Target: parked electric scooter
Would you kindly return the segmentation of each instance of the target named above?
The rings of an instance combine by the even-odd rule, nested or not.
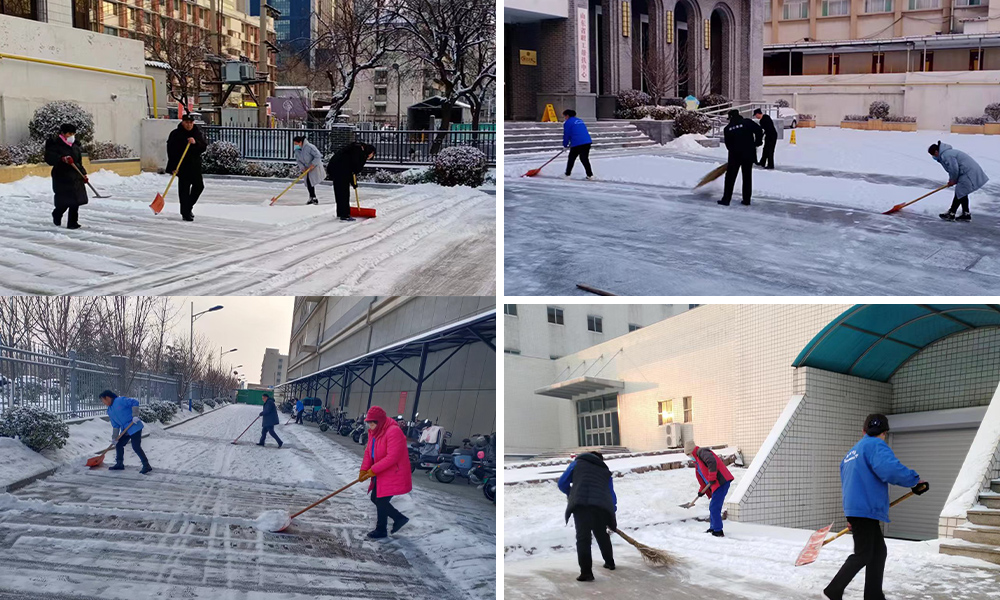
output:
[[[339,432],[342,436],[346,436],[350,435],[355,425],[356,421],[355,419],[347,419],[345,418],[342,422],[339,428]]]
[[[463,440],[463,447],[454,451],[449,462],[443,462],[435,466],[429,475],[433,475],[440,483],[451,483],[457,477],[465,478],[469,484],[481,485],[487,473],[476,467],[481,467],[486,456],[486,449],[488,442],[486,436],[476,434],[473,439],[467,438]]]

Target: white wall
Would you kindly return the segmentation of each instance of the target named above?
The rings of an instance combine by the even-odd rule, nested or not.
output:
[[[28,124],[35,110],[48,102],[60,100],[74,100],[95,116],[95,139],[125,144],[136,150],[140,147],[140,123],[146,114],[146,80],[14,60],[3,59],[0,65],[0,143],[17,143],[29,137]],[[71,27],[0,15],[0,52],[141,74],[145,74],[143,42],[75,29]]]
[[[545,451],[577,446],[575,403],[571,400],[535,395],[533,390],[554,382],[556,376],[555,363],[547,358],[536,358],[504,353],[505,396],[503,400],[505,413],[504,450],[505,454],[533,454]]]
[[[140,122],[140,141],[139,150],[141,161],[141,169],[145,171],[156,172],[165,168],[167,159],[166,141],[171,131],[177,128],[180,120],[154,119],[145,119]]]
[[[798,76],[773,76],[764,78],[764,100],[771,101],[786,99],[798,112],[816,115],[818,126],[837,126],[845,114],[867,114],[870,103],[876,100],[883,100],[889,103],[893,113],[916,117],[918,129],[948,130],[956,116],[981,116],[987,104],[1000,101],[1000,71],[956,71],[952,72],[865,74]]]

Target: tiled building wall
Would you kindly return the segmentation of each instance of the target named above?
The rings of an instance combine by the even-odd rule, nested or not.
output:
[[[902,366],[892,377],[893,392],[892,413],[902,413],[961,408],[988,405],[1000,380],[1000,328],[981,328],[948,337],[924,349]]]
[[[747,462],[752,460],[760,445],[766,438],[792,393],[793,360],[816,334],[831,321],[848,309],[852,305],[735,305],[732,328],[737,350],[734,363],[736,386],[732,400],[733,409],[733,436],[724,442],[739,445]]]
[[[792,393],[804,395],[804,400],[775,448],[766,469],[733,510],[733,517],[745,521],[813,529],[834,523],[836,529],[845,526],[840,491],[839,464],[845,454],[859,439],[864,418],[868,413],[888,411],[891,403],[891,385],[813,368],[803,367],[794,372]]]

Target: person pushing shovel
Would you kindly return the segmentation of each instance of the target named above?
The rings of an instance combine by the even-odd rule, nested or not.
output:
[[[262,410],[259,416],[262,417],[262,431],[260,439],[257,445],[261,446],[265,446],[265,441],[268,434],[277,442],[279,449],[283,444],[282,440],[278,437],[273,428],[280,423],[280,421],[274,400],[269,394],[265,393],[261,395],[264,399]]]
[[[716,537],[724,537],[722,515],[722,508],[731,483],[735,479],[722,460],[711,449],[699,447],[691,440],[685,442],[684,450],[686,455],[694,459],[696,470],[696,477],[700,490],[697,497],[708,495],[710,502],[710,526],[706,533],[710,533]]]
[[[955,186],[955,193],[952,205],[948,212],[940,214],[940,218],[949,221],[971,221],[968,197],[971,193],[983,187],[989,180],[979,164],[966,153],[956,150],[951,146],[939,141],[928,148],[928,153],[947,171],[949,178],[948,186]],[[956,212],[960,206],[962,210],[962,214],[956,217]]]
[[[337,210],[337,215],[341,221],[355,221],[356,219],[350,216],[350,187],[357,189],[357,181],[356,176],[362,172],[367,161],[375,156],[376,150],[374,146],[359,142],[353,142],[337,151],[331,159],[327,167],[327,179],[332,179]]]
[[[599,451],[579,454],[570,464],[558,480],[558,489],[569,497],[564,517],[567,522],[572,514],[576,531],[577,556],[581,573],[576,580],[583,582],[595,581],[591,551],[592,537],[596,540],[604,561],[604,569],[615,570],[615,562],[609,529],[617,529],[616,513],[617,509],[617,498],[614,490],[611,472]]]
[[[375,505],[377,513],[376,528],[366,535],[370,538],[377,539],[387,537],[388,518],[392,518],[393,522],[391,533],[396,533],[410,520],[391,505],[391,497],[409,493],[412,489],[412,479],[406,438],[401,428],[388,418],[382,407],[374,406],[367,411],[365,422],[369,436],[359,474],[359,481],[371,480],[369,488],[371,502]]]
[[[179,187],[178,191],[181,215],[184,221],[194,221],[193,208],[204,189],[201,159],[202,154],[207,148],[208,144],[201,129],[197,126],[193,115],[185,114],[177,128],[169,134],[167,144],[168,162],[166,168],[166,173],[176,173]]]
[[[51,176],[55,207],[52,214],[54,224],[60,227],[63,215],[68,211],[67,229],[79,229],[78,214],[79,207],[89,203],[85,185],[89,180],[82,163],[82,146],[76,138],[77,126],[71,123],[61,124],[58,134],[46,140],[44,152],[45,162],[52,166]]]
[[[323,180],[323,156],[317,147],[306,140],[305,136],[299,136],[293,137],[294,153],[298,167],[302,173],[311,168],[304,181],[310,197],[307,205],[318,205],[316,188]]]
[[[152,469],[141,446],[143,424],[139,417],[139,403],[136,399],[118,396],[108,389],[100,394],[100,399],[107,408],[107,412],[113,429],[112,441],[116,443],[116,463],[109,470],[124,470],[123,458],[125,446],[130,443],[133,450],[139,458],[142,464],[141,474],[148,474]]]
[[[844,511],[854,537],[854,553],[849,556],[837,574],[824,590],[824,595],[831,600],[842,600],[846,587],[862,568],[866,568],[864,600],[885,600],[882,585],[887,552],[880,521],[889,523],[889,484],[910,487],[915,494],[920,495],[929,489],[916,472],[902,465],[886,442],[889,425],[887,417],[881,414],[871,414],[865,420],[862,439],[846,454],[840,466]]]

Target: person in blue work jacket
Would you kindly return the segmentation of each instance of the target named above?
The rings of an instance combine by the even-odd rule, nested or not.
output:
[[[112,441],[116,442],[116,463],[108,470],[124,470],[123,458],[125,446],[130,443],[133,450],[139,458],[142,464],[141,474],[148,474],[152,469],[141,446],[143,424],[139,417],[139,403],[136,399],[118,396],[110,390],[106,390],[99,395],[102,402],[107,407],[107,411],[113,430]]]
[[[575,162],[578,156],[585,169],[588,181],[594,179],[589,157],[592,141],[585,123],[580,119],[576,117],[576,112],[570,108],[562,112],[566,118],[563,128],[563,147],[570,150],[565,176],[570,177]]]
[[[609,530],[617,528],[616,516],[617,500],[614,490],[611,472],[605,463],[602,454],[598,452],[581,453],[567,468],[558,481],[558,488],[569,497],[565,515],[566,522],[573,515],[576,534],[578,560],[581,572],[578,581],[594,581],[591,552],[592,537],[596,539],[604,561],[604,569],[615,570],[615,564]]]
[[[296,415],[296,424],[302,424],[303,420],[304,404],[300,399],[296,399],[295,405]]]
[[[825,596],[831,600],[841,600],[847,586],[862,568],[866,568],[864,600],[885,600],[882,588],[887,551],[880,522],[889,522],[889,484],[913,488],[913,492],[920,495],[929,489],[916,472],[901,464],[885,441],[889,428],[887,416],[880,414],[871,414],[866,418],[863,431],[865,435],[845,456],[840,467],[842,483],[843,508],[854,537],[854,551],[831,582],[824,590]]]

